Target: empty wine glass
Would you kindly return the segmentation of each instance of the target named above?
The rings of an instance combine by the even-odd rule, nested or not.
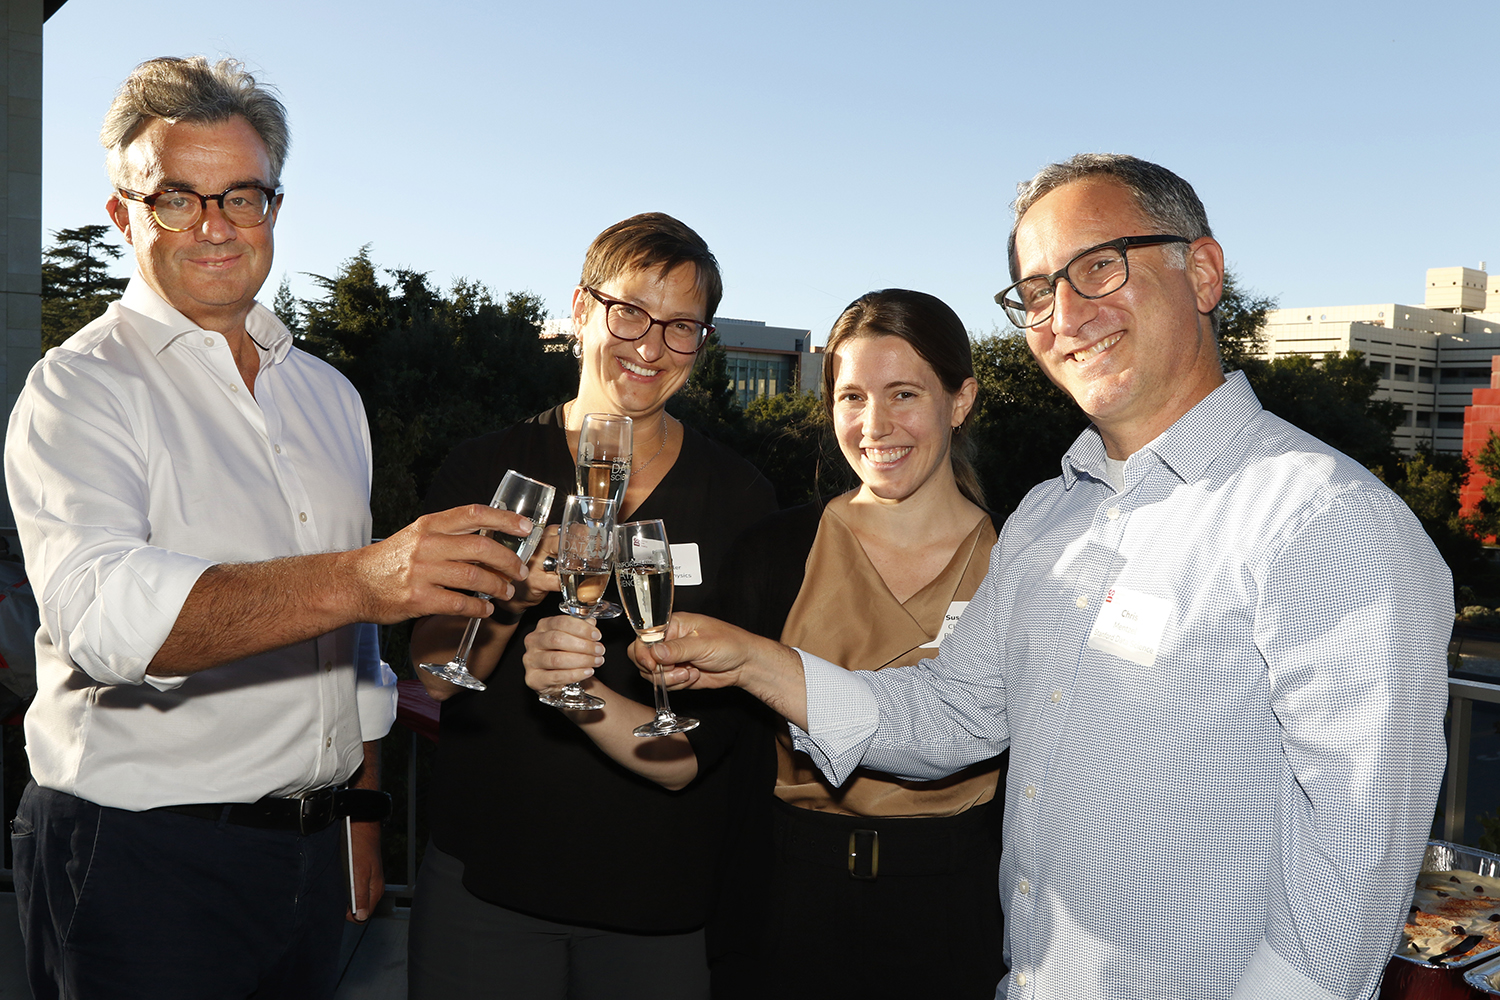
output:
[[[586,413],[583,418],[579,438],[576,472],[576,495],[612,499],[616,504],[615,518],[624,515],[625,496],[631,473],[633,441],[633,420],[627,416],[609,413]],[[593,617],[600,619],[619,617],[620,609],[609,601],[601,600],[594,609]]]
[[[673,570],[670,549],[663,523],[660,519],[625,523],[616,527],[615,538],[617,583],[627,618],[641,641],[648,644],[663,641],[668,626],[674,595]],[[656,716],[653,721],[633,730],[637,737],[659,737],[692,730],[700,724],[699,720],[677,716],[671,711],[662,666],[655,663],[653,671]]]
[[[591,617],[600,602],[609,581],[613,565],[614,535],[616,504],[611,499],[572,495],[566,497],[558,535],[557,569],[564,599],[559,608],[566,614],[580,618]],[[604,707],[604,701],[587,693],[575,682],[558,689],[539,693],[538,700],[555,708],[574,710],[596,710]]]
[[[554,487],[527,477],[508,469],[498,486],[490,505],[498,509],[512,511],[532,521],[533,529],[527,536],[521,537],[482,529],[480,533],[515,551],[523,564],[530,558],[541,538],[554,497]],[[468,623],[454,658],[446,664],[420,663],[419,667],[453,684],[473,690],[484,691],[486,685],[468,671],[467,661],[483,618],[471,618]],[[476,594],[487,600],[490,595]]]

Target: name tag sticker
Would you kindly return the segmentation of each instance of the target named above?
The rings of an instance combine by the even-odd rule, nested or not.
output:
[[[949,606],[944,616],[944,620],[936,637],[926,648],[938,648],[945,639],[954,629],[962,613],[969,603],[968,601],[953,601]]]
[[[1153,666],[1157,657],[1161,639],[1172,610],[1172,601],[1121,588],[1114,588],[1107,593],[1088,639],[1088,648],[1112,654],[1145,667]]]
[[[674,574],[674,586],[693,586],[703,584],[703,578],[698,543],[672,543],[670,548]]]

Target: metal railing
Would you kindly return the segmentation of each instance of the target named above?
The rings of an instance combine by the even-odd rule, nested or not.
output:
[[[1477,701],[1500,704],[1500,685],[1473,680],[1449,677],[1449,724],[1447,788],[1444,810],[1444,839],[1454,843],[1464,843],[1473,703]]]
[[[1464,843],[1473,706],[1475,702],[1500,704],[1500,684],[1451,677],[1448,682],[1450,705],[1448,744],[1447,784],[1444,805],[1444,839],[1454,843]],[[406,883],[387,883],[386,895],[392,902],[409,905],[413,893],[417,863],[418,767],[417,751],[419,736],[409,730],[407,736],[406,770],[407,786],[405,823],[406,835],[405,868]],[[6,824],[4,850],[0,854],[0,890],[8,890],[11,883],[9,829]],[[8,815],[6,807],[19,797],[20,789],[7,788],[0,779],[0,815]],[[0,776],[4,775],[4,747],[0,742]]]

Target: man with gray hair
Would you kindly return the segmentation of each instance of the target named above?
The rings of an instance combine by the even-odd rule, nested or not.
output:
[[[36,365],[9,421],[5,475],[42,621],[36,638],[39,692],[24,722],[32,774],[13,825],[17,893],[32,991],[36,997],[327,997],[333,993],[343,916],[365,920],[384,887],[379,855],[378,743],[394,719],[394,676],[380,658],[375,625],[429,614],[487,616],[491,604],[466,590],[506,596],[526,572],[512,552],[476,530],[527,534],[528,521],[478,505],[427,516],[378,544],[370,545],[370,440],[359,395],[337,371],[294,347],[289,332],[255,297],[269,273],[289,131],[281,102],[232,60],[212,65],[201,57],[144,62],[122,85],[101,132],[113,192],[105,207],[135,253],[137,270],[120,301]]]
[[[683,664],[667,679],[704,687],[739,684],[792,721],[794,740],[838,783],[861,765],[921,780],[935,779],[1010,747],[1000,881],[1010,970],[996,994],[1012,998],[1228,998],[1374,998],[1403,921],[1444,767],[1445,651],[1453,616],[1451,576],[1410,510],[1363,467],[1262,409],[1242,373],[1222,374],[1212,318],[1222,292],[1224,258],[1193,188],[1167,169],[1127,156],[1083,155],[1045,169],[1021,189],[1010,245],[1011,286],[996,296],[1047,373],[1093,421],[1063,458],[1061,477],[1034,487],[1004,527],[984,583],[932,660],[911,668],[848,671],[700,616],[674,616],[669,641],[636,651],[645,663]]]

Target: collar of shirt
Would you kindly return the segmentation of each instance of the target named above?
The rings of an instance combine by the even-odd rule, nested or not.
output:
[[[1148,453],[1185,483],[1201,478],[1226,447],[1263,409],[1243,372],[1235,370],[1226,376],[1225,381],[1137,454]],[[1078,438],[1063,457],[1061,467],[1064,490],[1071,490],[1081,475],[1107,484],[1105,472],[1106,451],[1100,433],[1091,425]],[[1134,478],[1127,460],[1126,475],[1127,483]]]
[[[137,272],[130,280],[119,304],[136,315],[131,325],[155,353],[159,353],[184,334],[206,331],[169,304]],[[246,330],[255,342],[264,346],[271,363],[281,363],[293,345],[291,334],[271,310],[256,302],[246,318]]]

